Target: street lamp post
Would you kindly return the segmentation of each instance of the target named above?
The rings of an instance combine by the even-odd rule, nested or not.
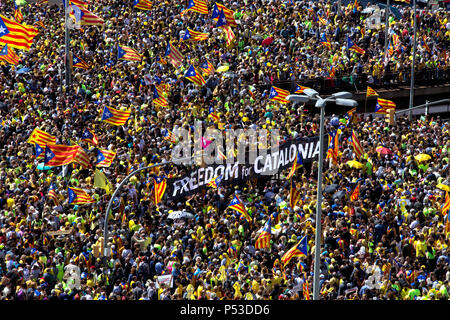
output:
[[[329,97],[322,99],[318,94],[318,92],[312,89],[305,89],[304,92],[307,95],[290,95],[285,98],[289,101],[298,102],[306,102],[310,100],[316,100],[315,107],[320,108],[320,118],[319,157],[317,187],[317,202],[316,211],[315,246],[313,292],[313,300],[319,300],[320,268],[321,240],[322,227],[321,223],[322,203],[322,189],[324,153],[324,127],[325,107],[328,102],[333,102],[339,105],[353,107],[355,107],[359,104],[354,100],[350,99],[353,95],[349,92],[339,92],[334,94]]]
[[[414,5],[413,9],[414,13],[414,33],[413,52],[411,68],[411,77],[410,90],[409,111],[409,119],[411,122],[412,116],[412,112],[414,97],[414,82],[415,64],[416,56],[417,38],[416,40],[417,32],[417,25],[416,8],[416,4],[417,0],[414,0]]]

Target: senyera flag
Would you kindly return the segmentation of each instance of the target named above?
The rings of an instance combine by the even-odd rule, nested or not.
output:
[[[35,128],[28,139],[27,142],[33,144],[38,144],[42,147],[43,147],[48,144],[52,145],[57,143],[56,142],[56,137],[38,128]]]

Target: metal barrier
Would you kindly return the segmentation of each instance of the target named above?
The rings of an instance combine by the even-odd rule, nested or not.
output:
[[[369,77],[368,74],[355,74],[344,75],[333,78],[322,78],[302,79],[274,81],[273,83],[257,84],[255,86],[261,93],[265,90],[269,91],[272,85],[287,90],[293,91],[297,83],[303,86],[309,87],[325,95],[331,93],[338,91],[364,91],[369,86],[376,90],[380,88],[393,89],[402,86],[409,86],[411,70],[405,70],[402,72],[392,72],[386,73],[380,78],[375,77],[373,82],[368,81]],[[415,85],[422,85],[429,86],[450,83],[450,69],[432,68],[425,68],[415,72]]]
[[[427,115],[429,114],[429,110],[430,106],[439,105],[441,106],[448,103],[447,112],[450,112],[450,108],[449,107],[450,103],[450,99],[444,99],[442,100],[434,101],[432,102],[426,101],[426,103],[421,105],[415,106],[412,108],[410,108],[399,110],[395,112],[395,116],[402,113],[409,113],[411,110],[411,112],[414,110],[424,108],[424,114]]]

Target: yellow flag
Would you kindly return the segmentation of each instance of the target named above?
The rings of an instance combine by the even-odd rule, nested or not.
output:
[[[107,194],[110,194],[110,189],[111,185],[109,181],[107,179],[104,173],[96,168],[94,176],[94,187],[105,189]]]

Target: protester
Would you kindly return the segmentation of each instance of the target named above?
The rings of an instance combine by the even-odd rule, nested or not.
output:
[[[336,1],[230,1],[223,4],[235,12],[234,44],[228,47],[225,34],[210,17],[214,3],[208,3],[209,15],[186,11],[187,1],[153,1],[151,11],[135,9],[131,2],[99,0],[86,7],[105,21],[101,26],[84,26],[70,31],[70,50],[89,64],[89,70],[73,67],[70,87],[66,88],[64,73],[64,14],[61,6],[37,3],[21,6],[25,24],[36,25],[39,31],[29,51],[16,50],[22,60],[14,67],[3,61],[0,77],[0,155],[0,296],[2,300],[164,300],[187,299],[303,300],[312,298],[318,162],[303,164],[292,178],[300,189],[300,200],[294,208],[282,204],[290,201],[290,182],[287,169],[275,177],[204,189],[184,199],[172,199],[167,195],[155,206],[152,194],[153,176],[180,177],[201,163],[185,166],[167,165],[134,175],[117,194],[109,220],[109,248],[103,249],[103,230],[106,208],[114,190],[132,170],[171,159],[174,144],[164,138],[163,131],[192,130],[195,121],[201,121],[204,128],[278,130],[283,140],[318,136],[319,115],[307,111],[308,106],[276,103],[268,97],[270,86],[305,85],[316,78],[340,81],[368,79],[381,86],[396,81],[405,81],[409,76],[413,31],[411,6],[396,5],[403,18],[391,18],[389,33],[400,38],[385,65],[384,30],[369,29],[366,24],[370,15],[350,2],[339,16]],[[439,117],[422,116],[418,119],[398,118],[393,126],[383,119],[355,113],[350,121],[336,114],[345,125],[339,138],[338,162],[324,164],[324,185],[336,185],[334,192],[324,192],[323,205],[320,289],[321,299],[402,300],[449,300],[448,213],[441,210],[446,200],[442,185],[449,185],[450,125]],[[431,71],[436,80],[448,70],[450,31],[447,11],[422,9],[417,14],[417,69]],[[56,144],[81,146],[89,156],[90,167],[85,168],[77,163],[45,168],[42,158],[36,159],[35,145],[27,141],[36,127],[56,137]],[[205,84],[200,87],[183,77],[190,63],[197,67],[208,60],[216,69],[227,65],[228,71],[205,75]],[[111,166],[101,168],[111,189],[95,187],[97,148],[117,152]],[[125,125],[115,126],[100,120],[105,106],[132,112]],[[255,248],[255,242],[269,217],[279,213],[279,223],[273,222],[270,248]],[[349,168],[347,161],[357,158],[349,140],[353,129],[365,151],[360,160],[364,168]],[[69,204],[68,187],[86,190],[96,201],[91,204]],[[281,264],[284,254],[306,236],[308,253]],[[117,60],[117,45],[131,47],[142,55],[142,62]],[[185,55],[183,65],[176,69],[165,54],[168,40]],[[167,92],[168,107],[160,107],[153,102],[157,77]],[[228,207],[234,195],[238,195],[250,215],[250,222]],[[191,42],[181,41],[187,28],[210,34],[206,40]],[[86,127],[96,133],[98,145],[81,140]],[[347,36],[366,52],[362,54],[346,49]],[[174,220],[167,217],[177,210],[191,213],[193,217]],[[13,17],[14,5],[1,3],[2,16]],[[328,133],[337,129],[332,119],[326,119],[325,128]],[[320,40],[324,31],[330,41],[330,50]],[[357,184],[360,189],[356,200],[349,199]],[[382,145],[391,151],[385,156],[376,151]],[[215,122],[209,115],[211,105],[219,118]],[[429,154],[430,160],[418,161],[416,155]],[[262,45],[263,39],[274,37],[271,44]],[[172,275],[172,283],[163,283],[163,278]],[[48,194],[54,184],[55,200]]]

